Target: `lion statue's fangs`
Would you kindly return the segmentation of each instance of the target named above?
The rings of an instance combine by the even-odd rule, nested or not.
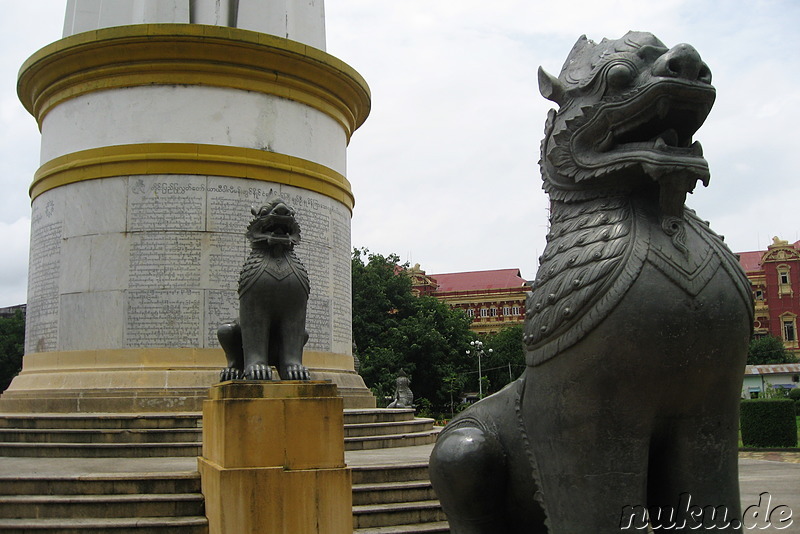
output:
[[[701,145],[692,138],[707,116],[715,99],[710,70],[693,47],[684,43],[668,48],[650,33],[630,32],[620,39],[597,43],[581,37],[571,51],[558,78],[539,69],[540,93],[560,107],[548,113],[540,163],[544,187],[551,200],[548,240],[527,303],[523,342],[528,368],[517,381],[458,415],[443,430],[431,455],[430,475],[454,534],[534,533],[589,534],[620,532],[626,510],[678,507],[687,494],[693,504],[675,518],[677,526],[712,528],[726,532],[736,531],[740,510],[737,457],[738,406],[753,311],[749,283],[727,245],[683,203],[698,182],[708,185],[710,175]],[[727,517],[708,518],[694,512],[708,505],[727,510]],[[651,528],[669,528],[668,520],[649,517]],[[647,518],[639,517],[636,528],[647,528]]]
[[[239,281],[240,316],[238,320],[219,326],[218,338],[229,363],[219,376],[222,381],[239,379],[272,380],[272,366],[277,367],[281,380],[310,380],[309,370],[302,364],[303,347],[309,338],[305,328],[307,303],[310,290],[308,273],[294,253],[294,246],[300,242],[300,228],[295,218],[295,212],[279,197],[251,212],[255,217],[248,227],[246,235],[253,247],[242,269]]]

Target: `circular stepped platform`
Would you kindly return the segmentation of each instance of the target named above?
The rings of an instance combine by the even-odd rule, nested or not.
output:
[[[93,458],[65,460],[57,458],[0,458],[0,534],[23,532],[51,532],[55,533],[100,532],[142,534],[170,532],[177,534],[207,534],[208,528],[204,515],[199,476],[194,458]],[[354,534],[384,534],[447,533],[449,528],[429,481],[427,461],[431,445],[376,451],[361,450],[345,453],[352,472],[353,526]]]
[[[350,454],[348,458],[353,480],[353,526],[355,534],[401,534],[449,532],[449,525],[430,482],[428,472],[428,458],[430,446],[398,449],[397,458],[393,463],[386,463],[382,457],[368,457],[369,451],[359,451]]]
[[[78,414],[53,413],[25,414],[0,414],[0,457],[82,457],[91,458],[114,457],[124,458],[197,456],[201,454],[202,432],[202,417],[200,413]],[[360,409],[344,411],[345,431],[345,450],[361,450],[422,445],[435,442],[439,429],[433,426],[434,420],[425,418],[415,418],[413,410]]]
[[[110,532],[116,534],[147,534],[152,533],[207,534],[208,530],[198,472],[174,471],[156,473],[143,472],[148,468],[149,460],[138,459],[134,471],[98,473],[92,471],[124,467],[123,462],[111,460],[77,460],[68,465],[56,466],[57,459],[46,459],[41,469],[18,473],[4,472],[0,477],[0,534],[36,532],[66,534],[92,532]],[[12,461],[18,465],[26,460],[18,457]],[[30,460],[39,465],[42,460]],[[22,464],[16,470],[24,471]]]

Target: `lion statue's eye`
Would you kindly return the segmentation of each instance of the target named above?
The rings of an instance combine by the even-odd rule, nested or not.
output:
[[[616,90],[625,89],[631,85],[635,77],[635,73],[633,69],[630,65],[622,63],[617,63],[609,68],[606,74],[606,78],[609,88]]]

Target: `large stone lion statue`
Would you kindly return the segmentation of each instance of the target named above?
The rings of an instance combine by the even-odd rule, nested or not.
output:
[[[539,69],[540,92],[560,108],[549,112],[541,149],[541,172],[551,203],[548,240],[527,302],[524,346],[528,367],[519,380],[460,414],[442,431],[431,457],[431,477],[454,533],[509,533],[599,534],[630,528],[671,528],[680,532],[702,527],[724,532],[739,531],[741,519],[737,469],[738,407],[753,310],[749,285],[735,257],[719,237],[683,203],[698,181],[707,186],[710,175],[700,144],[692,139],[716,99],[709,69],[693,46],[682,44],[669,48],[650,33],[630,32],[618,40],[577,40],[558,78]]]
[[[241,271],[238,288],[240,307],[239,320],[224,324],[218,329],[218,338],[228,360],[228,365],[221,373],[221,380],[247,379],[260,380],[272,380],[271,366],[275,366],[282,380],[310,380],[309,370],[302,364],[303,347],[309,338],[305,328],[307,303],[310,290],[308,273],[294,253],[294,246],[300,242],[300,228],[295,218],[295,211],[278,198],[251,212],[255,217],[248,227],[246,234],[253,248]]]

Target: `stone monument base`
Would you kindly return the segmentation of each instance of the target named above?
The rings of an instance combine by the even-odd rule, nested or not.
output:
[[[352,510],[351,474],[344,461],[343,405],[335,384],[319,381],[306,382],[290,381],[274,382],[230,381],[212,386],[203,407],[203,454],[198,460],[210,534],[233,533],[352,534]]]
[[[23,412],[40,413],[44,412],[71,413],[116,412],[132,413],[147,412],[200,412],[210,386],[219,380],[220,370],[225,366],[225,358],[221,349],[162,348],[158,349],[126,349],[83,351],[68,351],[26,354],[23,361],[23,369],[0,398],[0,413]],[[312,380],[328,380],[337,386],[346,409],[374,408],[377,402],[361,378],[353,369],[353,358],[349,355],[305,351],[303,361],[310,368]]]

